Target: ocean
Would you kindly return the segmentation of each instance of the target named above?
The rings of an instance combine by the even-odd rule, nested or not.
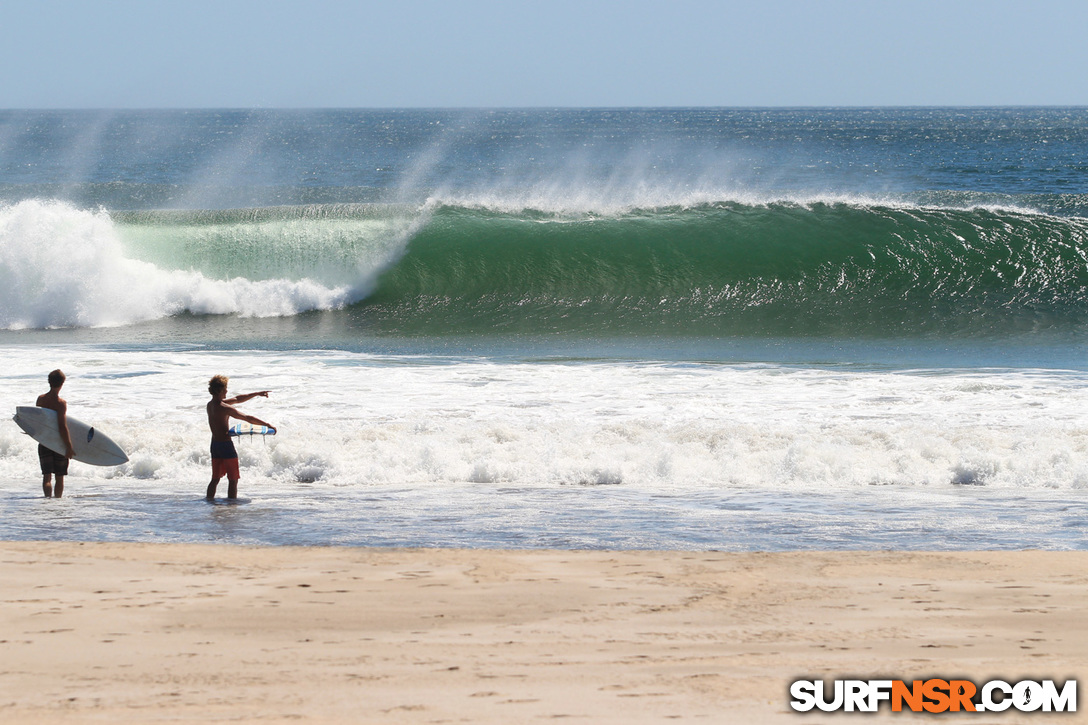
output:
[[[71,414],[110,434],[129,453],[130,463],[111,469],[73,463],[63,499],[43,499],[33,442],[12,422],[0,424],[0,539],[310,545],[735,550],[1088,548],[1088,108],[876,109],[733,109],[0,111],[0,389],[11,413],[47,389],[46,373],[63,368]],[[241,408],[278,426],[276,437],[240,440],[240,503],[202,500],[210,472],[205,404],[209,377],[230,375],[232,394],[270,389]]]

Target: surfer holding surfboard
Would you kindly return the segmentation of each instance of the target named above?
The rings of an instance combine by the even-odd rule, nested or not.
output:
[[[50,392],[37,397],[36,406],[17,406],[13,420],[25,433],[39,443],[38,451],[43,477],[43,491],[46,497],[60,498],[63,494],[64,480],[68,473],[69,460],[73,459],[93,466],[119,466],[129,461],[127,454],[110,437],[84,422],[67,415],[67,402],[58,395],[65,381],[64,372],[55,369],[49,375]],[[55,487],[52,482],[54,475],[56,479]]]
[[[46,498],[53,497],[58,498],[62,497],[64,486],[64,479],[68,472],[68,462],[75,454],[66,418],[67,410],[67,402],[58,395],[67,377],[59,368],[48,374],[49,392],[38,396],[35,406],[56,411],[58,432],[66,450],[65,454],[56,452],[39,443],[38,448],[39,460],[43,477],[43,493]],[[51,483],[54,475],[56,477],[55,486]]]
[[[218,483],[225,474],[228,479],[228,499],[236,499],[239,474],[238,457],[229,432],[229,419],[233,417],[257,425],[265,426],[274,432],[274,426],[260,419],[243,413],[233,406],[256,397],[267,397],[270,391],[260,391],[227,398],[227,387],[229,379],[222,375],[215,375],[209,382],[209,392],[212,397],[206,406],[212,438],[211,443],[212,477],[207,490],[206,497],[209,501],[214,499]]]

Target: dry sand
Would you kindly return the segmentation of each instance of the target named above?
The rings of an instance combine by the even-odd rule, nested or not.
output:
[[[253,548],[185,545],[34,543],[0,543],[0,722],[295,721],[381,723],[524,723],[546,721],[613,723],[691,721],[736,723],[917,720],[913,714],[800,715],[789,709],[788,684],[799,677],[946,677],[1065,680],[1088,671],[1088,552],[878,553],[734,553]],[[923,718],[984,723],[1084,722],[1085,706],[1070,714],[948,714]]]

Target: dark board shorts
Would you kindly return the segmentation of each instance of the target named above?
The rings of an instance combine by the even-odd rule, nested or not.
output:
[[[38,454],[42,473],[45,475],[53,474],[61,476],[67,475],[68,471],[69,460],[66,455],[59,454],[39,444],[38,449]]]
[[[216,441],[212,440],[210,449],[212,459],[229,459],[238,457],[233,441]]]
[[[232,441],[213,441],[211,442],[212,470],[212,476],[216,479],[226,476],[228,480],[237,481],[239,477],[239,464],[236,450]]]

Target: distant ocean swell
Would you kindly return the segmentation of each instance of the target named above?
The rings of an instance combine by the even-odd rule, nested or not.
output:
[[[377,333],[436,334],[569,331],[684,335],[989,334],[1042,329],[1072,330],[1088,326],[1088,219],[993,207],[958,208],[831,201],[715,204],[624,209],[607,213],[518,210],[491,204],[368,205],[354,204],[188,212],[88,212],[60,202],[23,201],[0,209],[0,328],[115,325],[185,313],[275,316],[338,308]]]

